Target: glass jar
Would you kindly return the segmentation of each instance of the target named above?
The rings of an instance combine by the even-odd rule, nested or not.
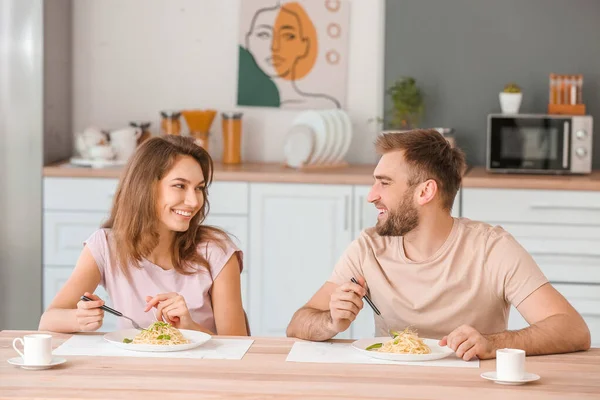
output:
[[[241,164],[241,146],[242,124],[242,119],[243,113],[239,112],[227,112],[222,114],[222,124],[223,146],[222,164]]]
[[[181,135],[181,122],[180,120],[181,112],[177,111],[161,111],[160,113],[162,117],[161,126],[161,134],[166,135]]]
[[[148,139],[152,136],[150,131],[149,130],[150,125],[151,127],[151,122],[146,122],[142,121],[138,122],[137,121],[133,121],[128,124],[132,127],[140,129],[142,133],[137,141],[138,145],[144,142],[144,141]]]

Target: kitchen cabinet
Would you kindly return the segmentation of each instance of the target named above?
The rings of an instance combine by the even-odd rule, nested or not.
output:
[[[294,312],[306,303],[330,276],[334,266],[352,239],[352,185],[282,184],[255,183],[250,186],[250,246],[251,250],[249,278],[250,308],[249,320],[253,334],[264,336],[284,336],[288,324]],[[339,336],[348,337],[349,331]]]
[[[282,336],[293,313],[307,301],[329,277],[335,265],[347,247],[362,231],[376,223],[377,212],[374,206],[366,201],[371,185],[238,182],[216,182],[210,188],[209,197],[211,208],[206,223],[226,230],[244,253],[244,267],[241,277],[243,302],[254,336]],[[503,226],[529,251],[553,285],[581,312],[592,331],[593,344],[600,345],[600,290],[600,192],[472,188],[466,187],[459,190],[452,214]],[[43,300],[46,307],[69,276],[79,256],[83,241],[93,233],[108,216],[117,185],[117,179],[95,178],[45,177],[44,182],[43,242],[44,270]],[[373,311],[366,304],[357,319],[339,338],[357,338],[374,336]],[[513,306],[509,320],[509,329],[518,329],[528,325]],[[102,330],[113,330],[116,322],[109,316]],[[110,300],[101,287],[96,292],[110,304]]]

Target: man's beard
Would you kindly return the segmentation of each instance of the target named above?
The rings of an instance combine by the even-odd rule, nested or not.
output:
[[[412,190],[408,189],[400,203],[394,210],[388,210],[388,217],[383,221],[378,221],[376,225],[376,232],[381,236],[404,236],[418,226],[419,220],[418,211],[413,202],[414,189]]]

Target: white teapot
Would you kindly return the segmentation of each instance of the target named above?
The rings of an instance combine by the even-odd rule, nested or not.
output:
[[[76,134],[75,138],[75,142],[76,148],[81,157],[86,158],[92,158],[90,151],[91,148],[97,146],[104,146],[108,144],[108,139],[105,133],[98,127],[90,126],[81,133]]]
[[[111,145],[116,154],[116,160],[125,161],[136,151],[138,140],[142,133],[142,129],[133,127],[128,127],[112,131],[109,133]]]

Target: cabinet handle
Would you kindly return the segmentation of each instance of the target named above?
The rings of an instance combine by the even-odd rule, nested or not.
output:
[[[563,158],[562,165],[564,169],[568,168],[569,146],[569,131],[570,133],[569,122],[564,121],[563,138]]]
[[[550,210],[564,210],[587,211],[600,211],[600,206],[576,206],[562,205],[540,204],[533,204],[529,206],[531,209]]]
[[[349,196],[345,196],[344,199],[344,231],[346,231],[348,230],[349,220],[349,215],[348,217],[349,211]]]

